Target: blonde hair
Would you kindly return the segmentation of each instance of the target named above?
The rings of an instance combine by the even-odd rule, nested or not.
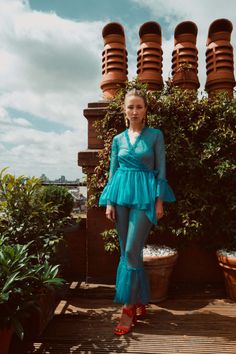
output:
[[[147,105],[148,106],[146,97],[142,91],[134,88],[135,89],[132,89],[126,92],[124,99],[124,105],[126,100],[126,99],[131,96],[136,96],[142,98],[145,106],[147,109]],[[125,119],[125,124],[128,129],[129,126],[129,121],[126,116]]]
[[[124,100],[125,103],[126,98],[127,98],[131,96],[136,96],[142,98],[145,106],[146,108],[148,104],[147,105],[147,101],[146,97],[142,91],[134,88],[135,89],[132,89],[126,92]]]

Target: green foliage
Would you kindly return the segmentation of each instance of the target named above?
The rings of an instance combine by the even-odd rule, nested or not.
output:
[[[24,333],[23,322],[33,308],[37,307],[37,300],[39,295],[43,288],[49,287],[52,285],[57,286],[61,285],[63,281],[61,278],[57,278],[58,270],[58,266],[51,266],[46,262],[42,265],[36,262],[35,256],[30,254],[30,247],[32,242],[24,245],[16,244],[10,245],[6,243],[6,238],[2,237],[0,239],[0,314],[0,328],[3,328],[12,325],[20,338],[23,339]]]
[[[119,243],[117,231],[116,229],[108,229],[110,230],[105,230],[105,231],[101,233],[102,238],[104,242],[104,247],[105,251],[112,253],[115,251],[119,251]]]
[[[66,192],[63,190],[61,194],[57,193],[60,204],[54,200],[49,202],[45,196],[45,189],[42,185],[40,179],[34,177],[30,178],[23,176],[16,177],[8,173],[3,169],[0,173],[0,314],[0,327],[13,326],[20,338],[23,338],[24,330],[23,326],[24,320],[37,305],[39,296],[45,289],[61,285],[63,280],[57,277],[59,266],[53,264],[55,252],[59,243],[63,237],[63,227],[67,220],[64,215],[68,212],[67,203],[66,201],[63,207],[63,195],[66,200]]]
[[[54,206],[58,207],[58,216],[63,218],[65,217],[69,217],[71,214],[73,208],[74,200],[73,202],[73,197],[66,187],[54,185],[47,185],[49,186],[45,186],[42,190],[42,196],[41,194],[42,199],[45,203],[49,203]]]
[[[195,238],[201,238],[207,246],[219,247],[223,246],[236,249],[236,198],[235,194],[236,186],[235,172],[236,168],[235,154],[236,142],[236,98],[230,98],[226,93],[220,93],[210,100],[206,97],[199,97],[195,91],[181,89],[172,86],[171,82],[161,91],[149,92],[147,88],[136,81],[128,83],[127,87],[119,92],[115,98],[111,100],[104,120],[96,123],[96,128],[100,137],[104,142],[104,149],[99,152],[99,163],[95,170],[95,174],[91,177],[90,186],[93,197],[89,202],[89,206],[96,206],[99,196],[107,181],[108,173],[110,149],[112,138],[115,134],[125,128],[123,120],[122,105],[125,92],[131,87],[141,88],[145,94],[148,102],[148,125],[162,130],[165,137],[167,160],[167,174],[169,182],[176,194],[177,202],[173,204],[165,203],[166,215],[161,221],[158,227],[159,231],[165,234],[170,232],[180,241]]]
[[[41,263],[53,256],[56,250],[58,244],[62,238],[63,234],[63,226],[67,220],[62,215],[60,205],[53,202],[48,203],[44,187],[42,187],[41,180],[35,177],[30,178],[23,176],[17,177],[6,172],[6,169],[3,169],[0,174],[0,234],[4,236],[8,239],[9,244],[19,243],[20,244],[26,244],[33,240],[34,242],[30,244],[30,250],[31,254],[35,254],[39,258]],[[62,202],[63,196],[61,193],[60,202]]]

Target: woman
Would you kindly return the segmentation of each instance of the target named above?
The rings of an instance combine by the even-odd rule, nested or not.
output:
[[[106,216],[110,221],[115,221],[119,238],[121,255],[117,273],[115,302],[124,304],[119,324],[115,328],[115,334],[120,335],[128,333],[138,316],[145,314],[145,306],[149,301],[149,283],[143,265],[142,251],[152,225],[163,217],[163,201],[171,202],[175,200],[174,194],[167,182],[165,175],[165,151],[163,135],[159,129],[150,128],[146,126],[147,103],[145,98],[139,90],[133,89],[126,94],[124,102],[124,112],[127,129],[113,138],[111,154],[109,180],[100,197],[99,205],[106,205]]]

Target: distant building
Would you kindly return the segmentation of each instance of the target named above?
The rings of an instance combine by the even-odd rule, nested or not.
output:
[[[63,175],[61,175],[61,177],[57,179],[51,180],[43,173],[40,177],[40,179],[48,184],[62,184],[67,185],[65,184],[71,185],[69,184],[75,185],[79,185],[86,186],[87,184],[87,180],[86,176],[84,176],[80,179],[81,178],[77,178],[74,180],[67,180],[65,176]]]
[[[40,177],[41,180],[45,182],[48,182],[49,180],[49,178],[44,174],[43,173]]]

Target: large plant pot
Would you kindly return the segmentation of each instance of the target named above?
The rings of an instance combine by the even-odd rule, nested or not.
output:
[[[178,257],[178,253],[177,252],[164,256],[154,256],[156,255],[148,256],[143,257],[144,262],[144,266],[147,272],[149,277],[150,287],[150,302],[156,303],[165,300],[167,296],[171,274]]]
[[[1,354],[8,354],[12,336],[13,334],[13,328],[11,327],[8,328],[0,329],[0,350]]]
[[[30,314],[27,318],[24,324],[25,332],[25,336],[27,340],[36,338],[40,336],[49,322],[53,317],[56,304],[56,293],[55,289],[45,288],[39,294],[37,301],[37,309],[33,309]]]
[[[236,257],[234,257],[229,255],[225,255],[222,251],[218,250],[216,254],[217,254],[218,262],[221,267],[222,267],[225,281],[227,295],[228,295],[230,299],[236,301]]]

